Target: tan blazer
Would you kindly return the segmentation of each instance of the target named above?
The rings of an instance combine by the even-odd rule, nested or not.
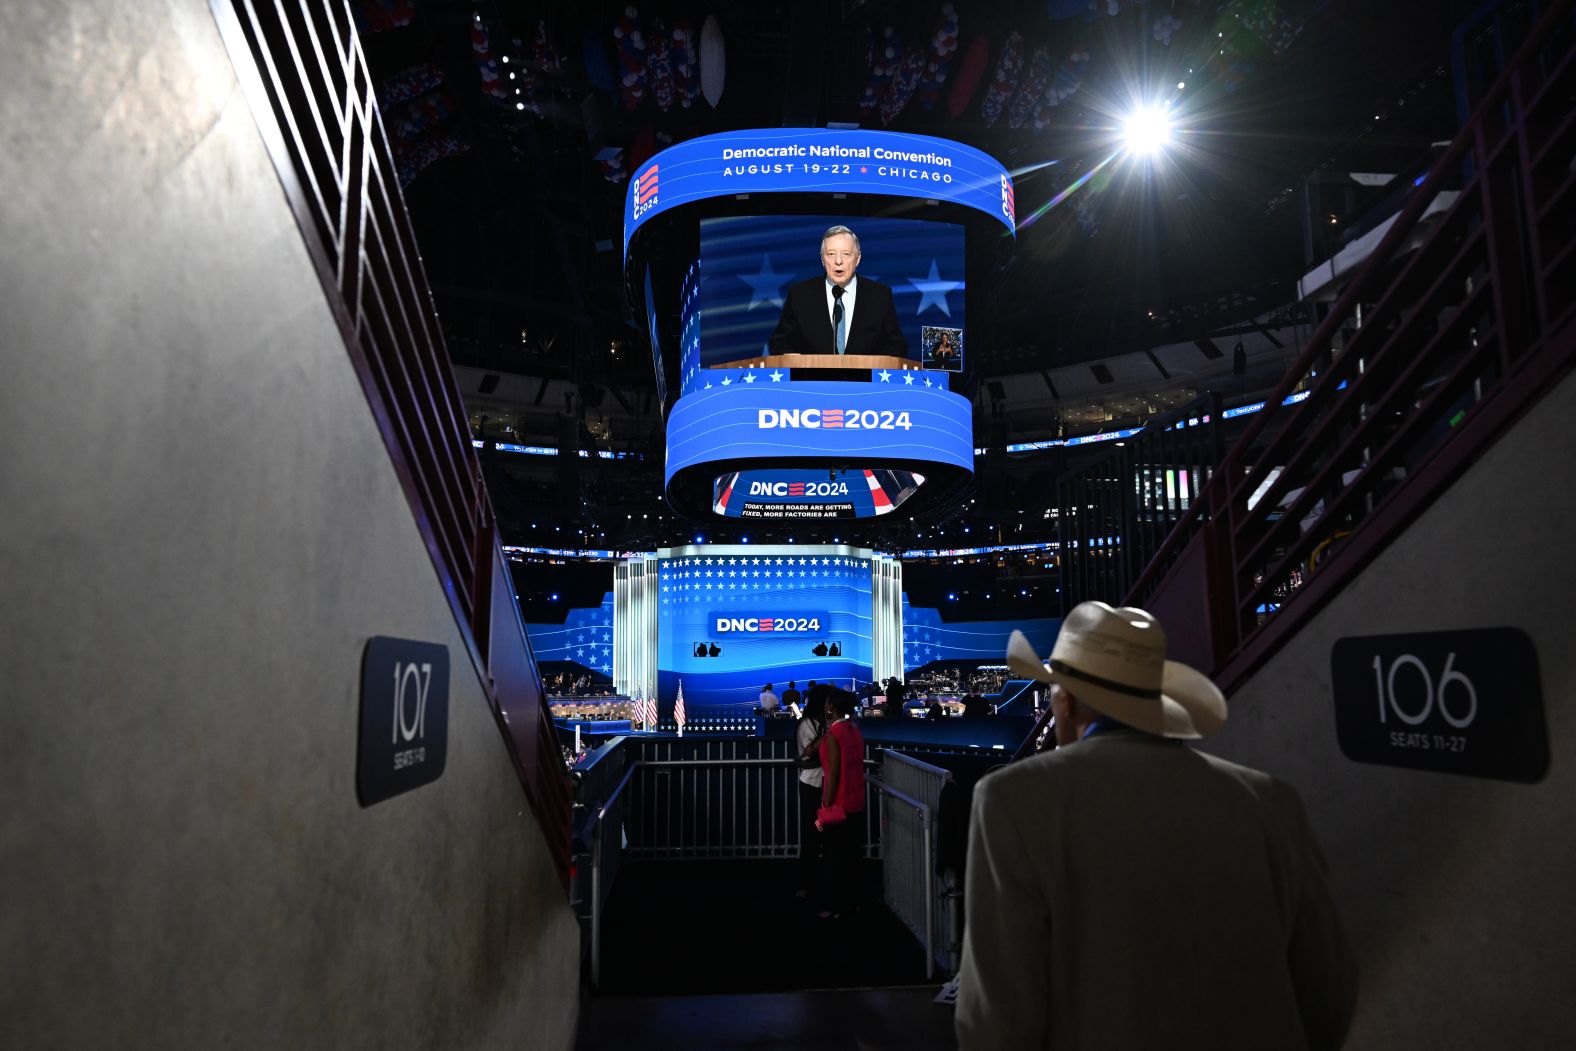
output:
[[[1179,742],[1135,732],[1107,732],[992,773],[976,789],[971,820],[966,889],[966,931],[956,1010],[960,1048],[1257,1049],[1336,1048],[1343,1041],[1355,1004],[1356,965],[1331,899],[1324,863],[1295,790],[1260,772],[1194,751]]]

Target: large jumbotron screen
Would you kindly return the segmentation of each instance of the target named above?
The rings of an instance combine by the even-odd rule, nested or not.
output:
[[[713,218],[700,222],[699,305],[700,367],[708,367],[771,353],[767,345],[779,318],[787,288],[794,282],[821,276],[820,247],[823,232],[835,225],[849,226],[859,238],[862,258],[856,275],[889,286],[910,358],[934,369],[960,370],[965,339],[965,236],[963,227],[944,223],[884,218],[819,215],[768,215]]]

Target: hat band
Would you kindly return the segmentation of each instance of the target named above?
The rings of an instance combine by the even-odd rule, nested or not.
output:
[[[1162,694],[1160,689],[1149,690],[1086,673],[1062,661],[1053,658],[1049,663],[1052,671],[1125,695],[1149,699],[1159,699]]]

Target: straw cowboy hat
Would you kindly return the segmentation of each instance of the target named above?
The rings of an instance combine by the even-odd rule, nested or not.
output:
[[[1048,664],[1043,662],[1021,631],[1013,631],[1006,655],[1012,674],[1047,683],[1057,683],[1075,696],[1078,702],[1140,731],[1172,738],[1195,739],[1217,731],[1224,723],[1228,714],[1223,694],[1205,675],[1186,665],[1165,659],[1166,645],[1164,629],[1151,614],[1132,607],[1117,609],[1099,601],[1085,601],[1074,608],[1063,621]]]

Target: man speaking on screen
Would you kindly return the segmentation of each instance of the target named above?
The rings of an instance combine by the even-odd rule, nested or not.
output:
[[[859,279],[856,274],[861,258],[858,236],[846,226],[839,225],[829,228],[822,237],[820,254],[825,276],[790,285],[778,324],[770,340],[772,353],[888,355],[906,357],[907,348],[894,307],[892,289],[869,278]]]

